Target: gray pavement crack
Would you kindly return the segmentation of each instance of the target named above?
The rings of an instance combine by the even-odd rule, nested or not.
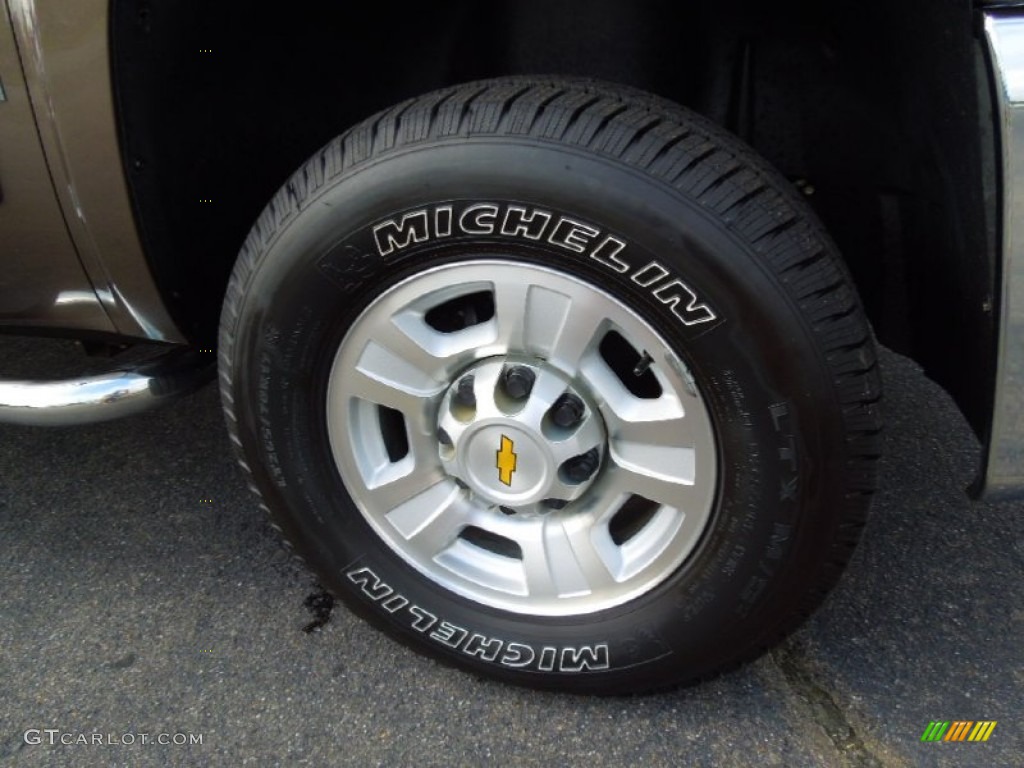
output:
[[[771,658],[782,673],[789,687],[803,704],[813,722],[821,728],[835,747],[842,763],[850,768],[884,768],[886,764],[868,749],[828,688],[816,678],[800,645],[791,641],[778,647],[771,652]]]

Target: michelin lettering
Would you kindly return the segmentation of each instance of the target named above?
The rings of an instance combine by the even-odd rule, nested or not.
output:
[[[497,202],[474,202],[428,206],[380,221],[371,227],[378,255],[386,258],[413,246],[460,236],[505,238],[547,243],[571,254],[591,259],[617,274],[628,275],[635,284],[647,290],[654,299],[666,307],[686,327],[714,321],[718,316],[689,285],[656,260],[634,265],[628,256],[628,245],[624,239],[593,224],[540,208]]]
[[[572,673],[605,670],[610,668],[610,655],[607,643],[576,646],[545,646],[538,648],[529,644],[490,637],[445,620],[413,603],[380,578],[371,568],[363,566],[351,570],[346,575],[351,582],[359,587],[363,595],[387,612],[405,618],[412,629],[451,649],[457,650],[469,656],[515,669]]]

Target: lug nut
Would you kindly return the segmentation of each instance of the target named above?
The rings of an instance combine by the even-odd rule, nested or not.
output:
[[[583,454],[572,458],[563,463],[562,468],[565,477],[570,483],[577,484],[584,482],[592,476],[597,469],[600,463],[600,453],[596,447]]]
[[[476,408],[476,399],[474,389],[474,376],[471,374],[464,377],[458,382],[454,398],[457,404],[470,408]]]
[[[503,384],[505,392],[511,397],[518,400],[527,397],[531,391],[536,378],[534,371],[530,368],[525,366],[517,365],[505,369],[503,373]]]
[[[583,417],[585,410],[583,403],[577,396],[571,393],[563,393],[556,401],[552,407],[550,414],[553,421],[556,425],[565,428],[571,427],[577,424]]]

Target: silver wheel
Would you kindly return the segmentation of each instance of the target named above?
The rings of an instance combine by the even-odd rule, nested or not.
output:
[[[474,261],[431,269],[402,282],[373,301],[352,326],[339,347],[329,378],[327,412],[331,448],[343,481],[367,521],[403,560],[437,584],[482,604],[520,613],[559,616],[588,613],[624,603],[661,583],[683,563],[709,521],[716,484],[716,446],[708,413],[686,366],[643,319],[601,289],[561,272],[525,264]]]

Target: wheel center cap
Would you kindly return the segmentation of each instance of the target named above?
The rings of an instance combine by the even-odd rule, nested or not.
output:
[[[605,451],[605,431],[601,417],[589,398],[558,370],[540,361],[493,357],[473,365],[454,381],[442,400],[438,420],[439,453],[445,469],[488,505],[502,507],[504,511],[523,511],[536,506],[539,511],[561,508],[582,495],[596,474]]]
[[[505,422],[483,424],[460,441],[460,463],[466,470],[466,481],[476,490],[496,503],[515,506],[518,502],[536,496],[550,484],[553,460],[550,454],[527,429]]]

